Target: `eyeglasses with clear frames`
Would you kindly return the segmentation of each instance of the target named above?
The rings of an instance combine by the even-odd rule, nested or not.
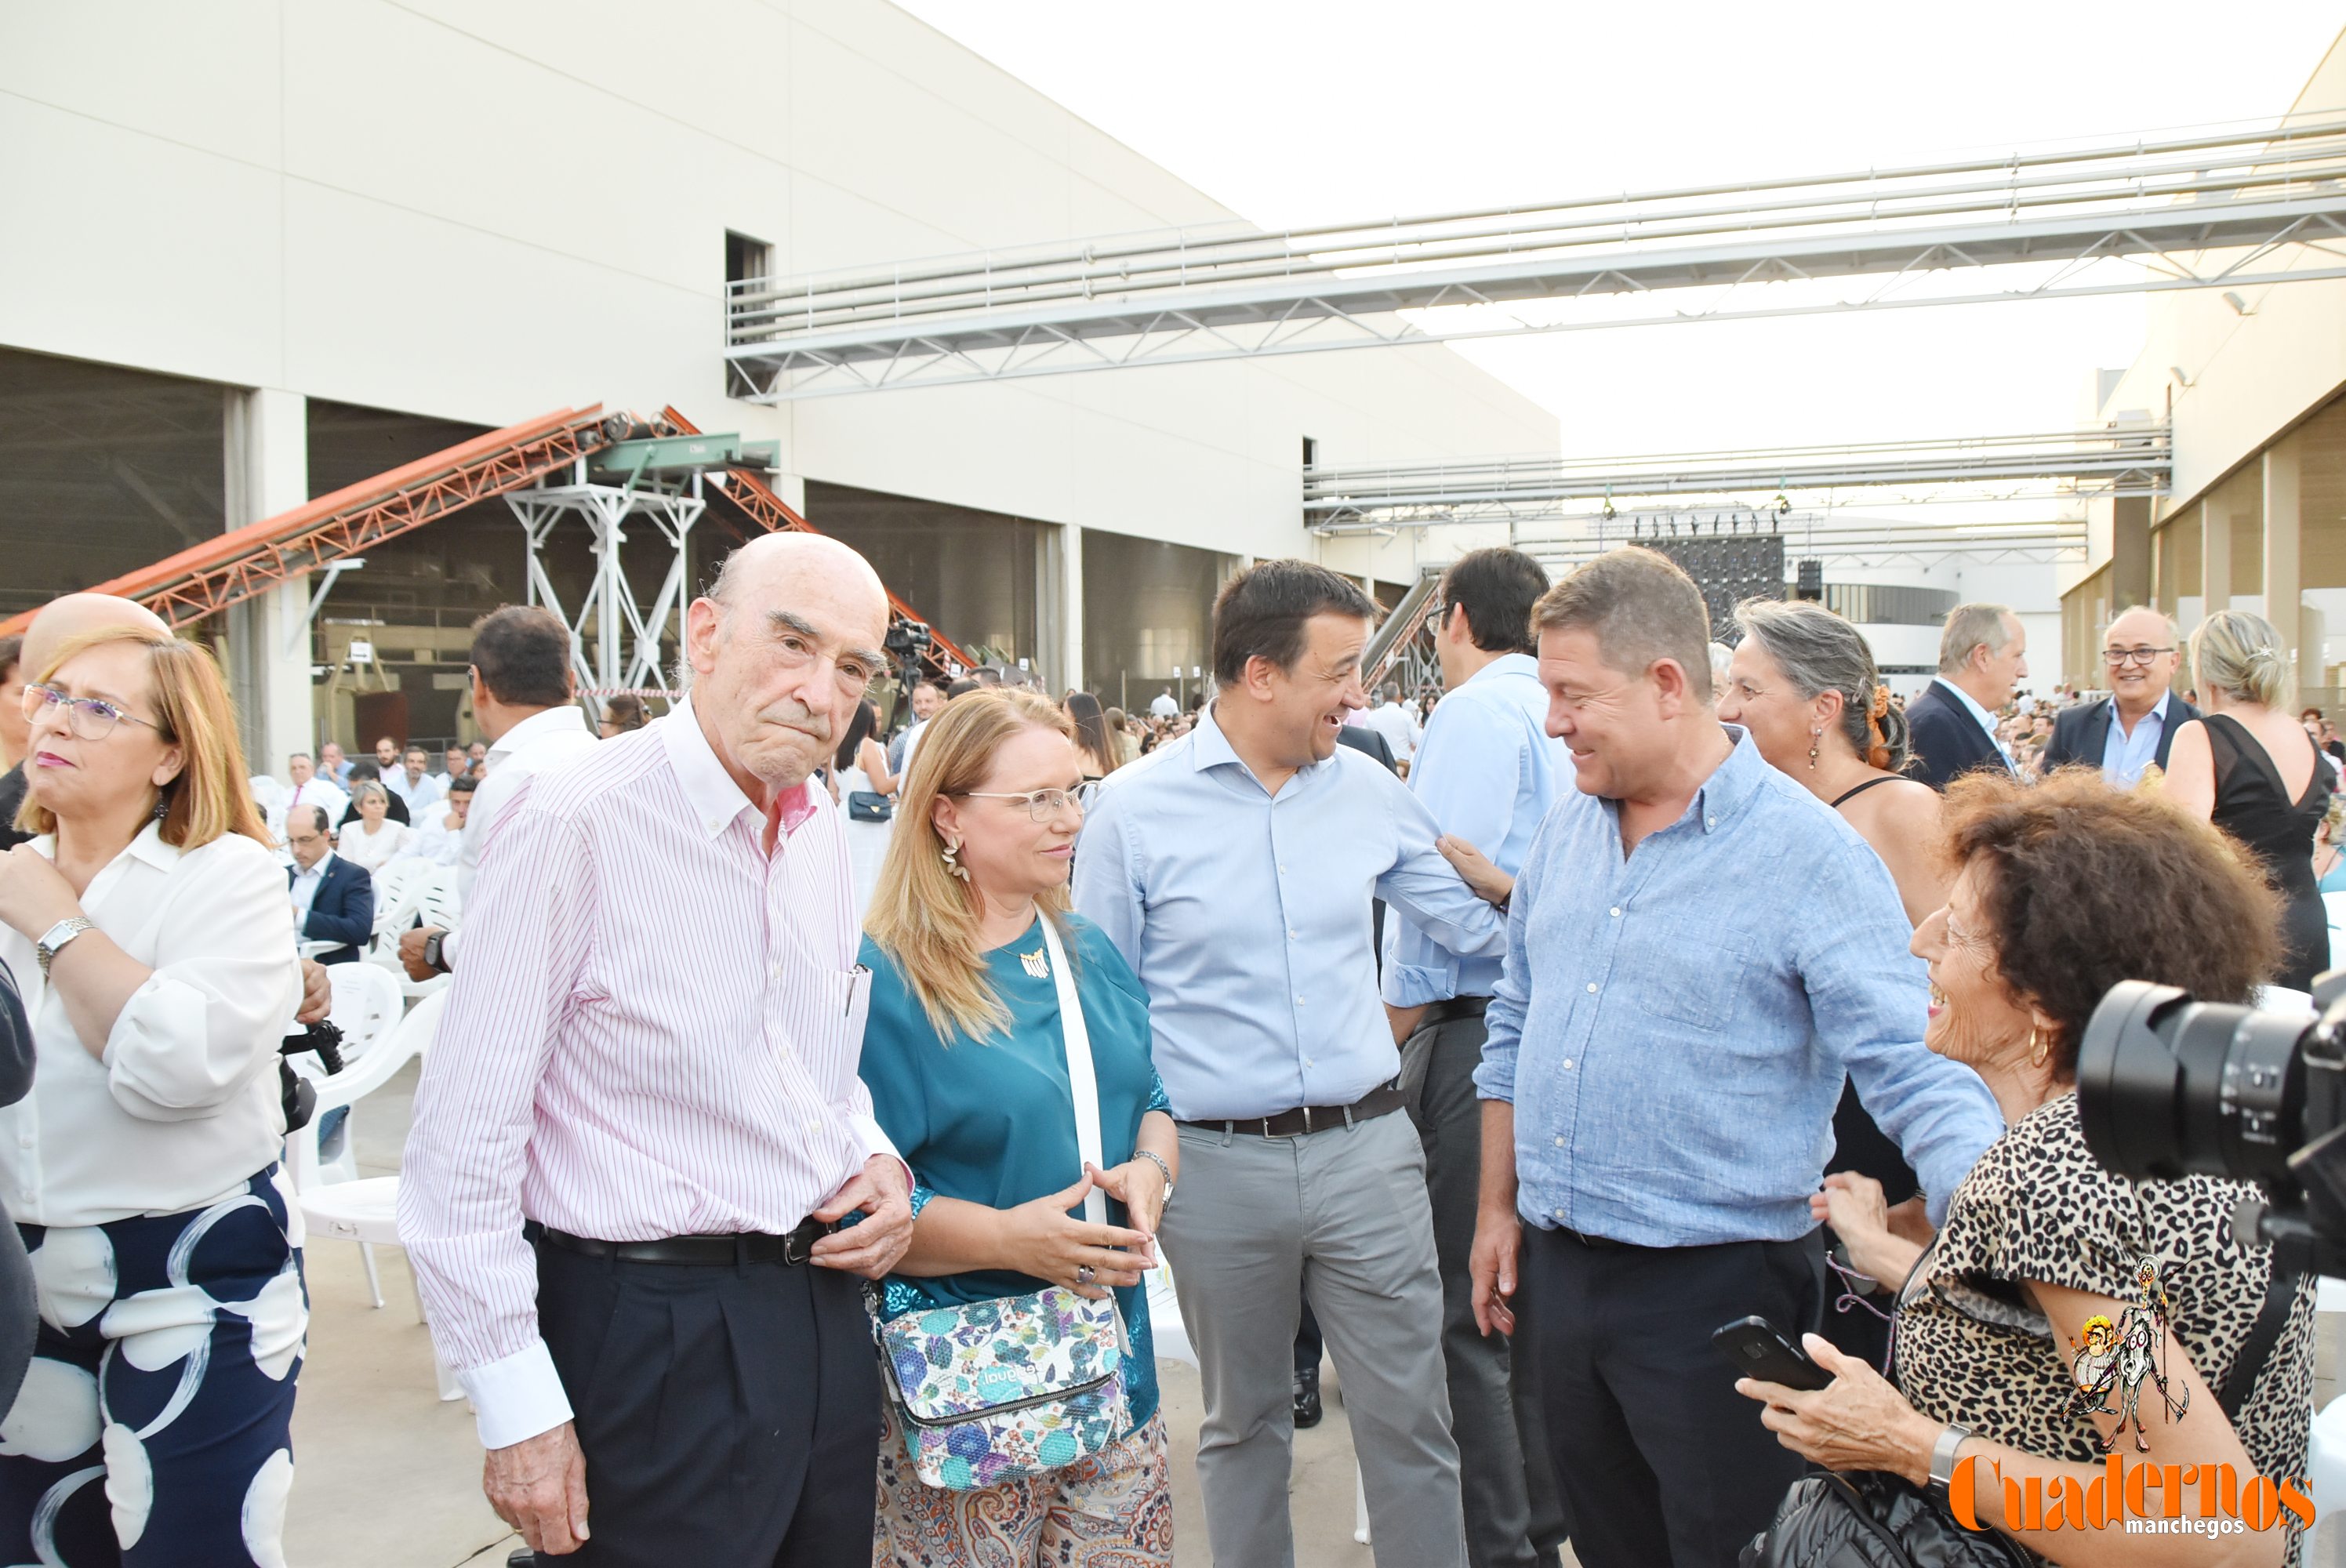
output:
[[[117,723],[127,721],[159,730],[159,726],[131,714],[117,705],[99,698],[74,698],[53,686],[29,683],[22,688],[22,710],[27,724],[37,722],[46,710],[63,704],[66,711],[66,728],[73,737],[87,742],[101,741],[112,733]]]
[[[2106,648],[2103,652],[2104,662],[2112,667],[2122,667],[2129,663],[2147,668],[2157,657],[2176,652],[2174,647],[2137,647],[2132,648]]]
[[[1049,822],[1072,804],[1080,817],[1084,805],[1077,792],[1056,789],[1046,789],[1034,791],[1019,793],[965,791],[956,792],[965,798],[1000,799],[1022,802],[1026,808],[1030,820],[1038,824]]]

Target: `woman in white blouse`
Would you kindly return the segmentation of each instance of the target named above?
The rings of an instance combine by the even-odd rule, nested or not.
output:
[[[390,862],[413,849],[417,834],[412,826],[388,820],[389,797],[385,785],[372,779],[356,785],[352,795],[361,817],[342,828],[334,845],[337,855],[372,874]]]
[[[284,1127],[274,1062],[301,993],[287,881],[249,795],[231,703],[211,655],[193,644],[118,626],[70,640],[20,695],[30,727],[22,829],[38,836],[0,857],[0,950],[32,1020],[37,1069],[31,1095],[0,1111],[0,1196],[32,1257],[42,1320],[35,1360],[0,1430],[0,1562],[110,1562],[142,1541],[175,1562],[277,1563],[291,1472],[289,1429],[307,1320],[294,1220],[276,1167]]]

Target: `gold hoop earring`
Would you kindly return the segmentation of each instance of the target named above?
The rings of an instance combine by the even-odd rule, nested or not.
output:
[[[2029,1064],[2035,1067],[2042,1067],[2048,1059],[2052,1043],[2037,1026],[2031,1025]]]
[[[942,852],[942,858],[948,874],[966,882],[969,879],[968,870],[957,861],[958,841],[949,840]]]
[[[1812,744],[1808,754],[1809,766],[1812,771],[1818,767],[1821,733],[1821,728],[1812,728]]]

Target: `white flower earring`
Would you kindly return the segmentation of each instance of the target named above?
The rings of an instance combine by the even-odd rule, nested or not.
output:
[[[957,858],[959,840],[948,840],[942,852],[942,858],[948,873],[966,882],[969,879],[967,869],[959,863]]]

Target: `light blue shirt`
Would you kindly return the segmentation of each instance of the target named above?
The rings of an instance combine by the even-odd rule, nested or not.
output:
[[[1439,831],[1430,812],[1382,765],[1346,747],[1296,773],[1272,796],[1237,756],[1209,707],[1191,733],[1107,777],[1078,841],[1073,881],[1076,905],[1121,952],[1148,994],[1155,1062],[1178,1120],[1253,1119],[1302,1105],[1347,1105],[1398,1074],[1399,1054],[1378,1001],[1371,901],[1379,896],[1459,954],[1495,958],[1506,942],[1504,919],[1466,887],[1433,845]]]
[[[1934,677],[1935,683],[1959,701],[1981,727],[2003,759],[2007,768],[2016,774],[2019,769],[2013,754],[1997,734],[1995,717],[1963,689],[1943,677]]]
[[[2146,768],[2154,761],[2163,736],[2172,692],[2163,693],[2157,705],[2136,724],[2130,735],[2124,730],[2114,697],[2110,699],[2111,708],[2101,766],[2106,780],[2118,787],[2130,789],[2138,783]]]
[[[1532,656],[1518,653],[1503,656],[1475,673],[1434,707],[1408,786],[1430,811],[1441,831],[1470,841],[1511,876],[1518,870],[1570,764],[1564,743],[1545,735],[1547,698]],[[1388,914],[1382,984],[1385,1000],[1402,1008],[1462,996],[1488,996],[1495,990],[1504,963],[1500,957],[1456,955],[1397,910]]]
[[[1486,1015],[1487,1039],[1475,1083],[1483,1098],[1513,1101],[1520,1210],[1526,1221],[1655,1247],[1800,1238],[1816,1227],[1806,1204],[1833,1148],[1831,1122],[1847,1074],[1867,1109],[1919,1174],[1934,1223],[1961,1178],[2004,1127],[1994,1099],[1973,1070],[1933,1054],[1923,1044],[1928,985],[1896,888],[1878,855],[1831,809],[1764,760],[1742,728],[1728,726],[1735,748],[1677,821],[1624,855],[1617,803],[1568,789],[1545,820],[1512,896],[1505,973]]]

